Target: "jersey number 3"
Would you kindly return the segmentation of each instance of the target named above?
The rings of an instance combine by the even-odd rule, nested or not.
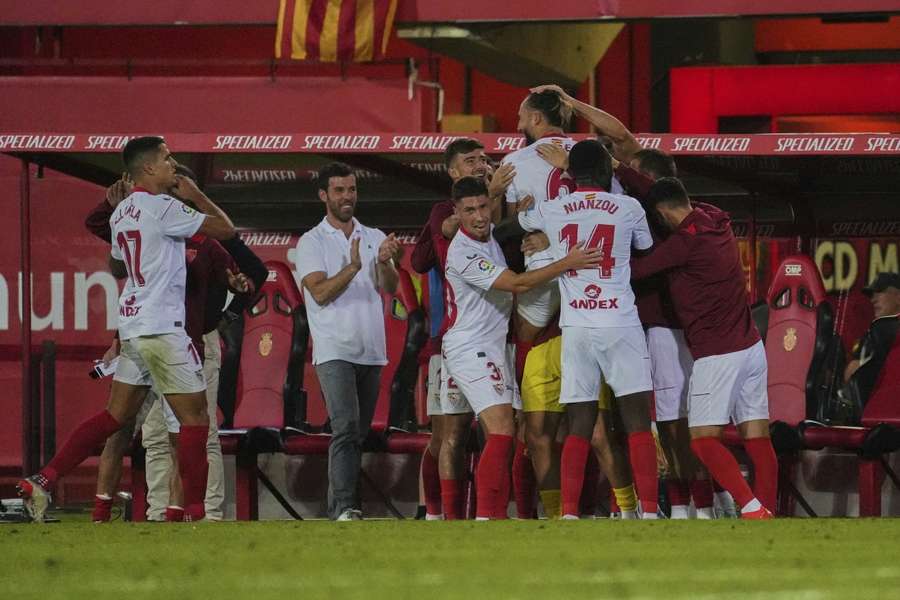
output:
[[[145,286],[145,280],[141,272],[141,234],[139,230],[131,230],[118,233],[116,240],[124,258],[129,277],[133,285],[140,287]]]
[[[614,241],[615,226],[608,224],[596,224],[593,229],[585,245],[585,249],[599,248],[602,253],[599,269],[599,278],[608,279],[612,277],[612,269],[615,265],[615,260],[611,253]],[[560,243],[565,244],[569,251],[578,243],[579,238],[578,233],[580,226],[576,223],[569,223],[560,230]],[[571,271],[570,276],[575,274]]]

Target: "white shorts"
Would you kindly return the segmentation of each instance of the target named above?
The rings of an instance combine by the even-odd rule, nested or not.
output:
[[[651,358],[651,374],[654,394],[656,421],[661,422],[677,420],[688,417],[687,402],[688,382],[693,365],[693,360],[682,330],[663,327],[650,327],[646,333],[648,350]]]
[[[643,328],[637,325],[629,327],[603,328],[562,327],[562,378],[560,404],[588,402],[596,402],[600,396],[601,380],[605,379],[615,395],[620,398],[627,395],[651,390],[650,360]]]
[[[545,284],[531,289],[523,293],[518,294],[516,298],[517,303],[516,308],[518,315],[530,324],[536,327],[546,327],[560,310],[560,299],[559,284],[555,280]]]
[[[509,375],[510,375],[509,380],[512,385],[512,405],[515,410],[522,410],[523,406],[520,388],[517,380],[515,371],[516,357],[516,348],[515,344],[506,344],[506,363]]]
[[[427,416],[440,416],[444,414],[442,407],[443,397],[447,395],[447,402],[451,403],[456,407],[463,407],[462,412],[470,412],[468,404],[464,396],[455,383],[442,376],[445,371],[442,367],[443,359],[439,353],[431,356],[429,360],[427,386]]]
[[[113,380],[136,386],[152,386],[162,394],[181,394],[201,392],[206,389],[202,368],[197,352],[187,334],[182,332],[137,337],[121,341],[120,357]]]
[[[732,418],[736,424],[769,418],[767,388],[767,363],[763,343],[760,341],[747,349],[722,355],[706,356],[695,361],[690,381],[689,402],[689,426],[726,425]]]
[[[445,355],[442,370],[442,389],[441,406],[443,413],[447,415],[473,412],[477,415],[489,407],[504,404],[513,405],[515,390],[515,382],[508,365],[506,348],[500,349],[484,348],[480,350],[465,350]]]

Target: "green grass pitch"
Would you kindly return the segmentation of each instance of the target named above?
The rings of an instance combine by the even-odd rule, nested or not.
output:
[[[366,599],[507,598],[714,599],[742,598],[795,600],[900,598],[900,519],[799,519],[764,522],[718,521],[583,521],[429,522],[417,521],[200,523],[196,524],[91,524],[64,516],[65,523],[0,525],[0,598],[131,599]]]

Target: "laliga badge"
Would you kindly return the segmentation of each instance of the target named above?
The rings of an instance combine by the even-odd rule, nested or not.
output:
[[[271,352],[273,347],[272,333],[266,332],[262,334],[259,342],[258,347],[260,355],[264,357],[268,356]]]
[[[785,335],[783,339],[783,346],[786,352],[790,352],[794,350],[797,344],[796,328],[789,327],[786,331]]]

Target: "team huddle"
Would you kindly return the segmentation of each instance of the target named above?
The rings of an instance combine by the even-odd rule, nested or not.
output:
[[[686,518],[692,501],[698,518],[712,518],[713,490],[738,502],[742,518],[770,518],[775,508],[777,465],[769,438],[765,352],[750,313],[737,245],[726,214],[711,205],[692,203],[675,175],[674,161],[659,151],[642,150],[631,133],[613,116],[570,97],[557,86],[536,87],[521,105],[519,128],[529,145],[507,156],[493,174],[479,142],[463,138],[448,145],[444,160],[453,182],[452,201],[436,204],[412,255],[412,267],[423,274],[436,267],[444,277],[445,317],[431,350],[429,405],[434,434],[421,464],[428,519],[464,518],[462,456],[474,412],[486,437],[476,475],[477,519],[506,518],[510,460],[518,517],[533,518],[535,485],[546,516],[577,520],[591,450],[610,483],[622,518],[657,518],[658,502],[656,443],[651,431],[652,411],[672,476],[667,483],[672,517]],[[733,456],[720,441],[725,425],[735,422],[754,467],[754,490],[747,485]],[[561,129],[573,110],[605,135],[609,148],[596,139],[574,143]],[[516,259],[510,241],[524,253],[524,270],[518,274],[507,266]],[[504,199],[511,215],[501,220]]]
[[[451,200],[436,203],[411,256],[411,265],[442,292],[443,306],[431,315],[428,410],[433,432],[421,462],[427,519],[465,519],[465,455],[474,415],[485,437],[476,475],[476,519],[506,518],[512,491],[519,518],[534,518],[537,498],[548,518],[578,519],[587,473],[599,467],[611,484],[616,512],[626,519],[658,517],[657,431],[671,474],[666,486],[672,518],[687,518],[691,504],[698,518],[712,518],[714,493],[736,504],[743,518],[770,519],[775,508],[777,464],[769,437],[765,353],[751,315],[737,246],[726,212],[689,199],[670,156],[643,148],[615,117],[572,98],[555,85],[534,88],[519,108],[519,129],[529,143],[493,169],[479,141],[462,138],[450,143],[444,157],[452,181]],[[81,424],[46,467],[17,485],[34,520],[43,520],[53,485],[108,438],[133,426],[151,390],[164,402],[177,441],[178,521],[209,518],[207,440],[215,438],[215,400],[204,395],[202,336],[216,325],[190,332],[191,295],[185,315],[185,240],[207,237],[227,243],[237,238],[231,220],[187,177],[177,174],[175,162],[161,138],[137,138],[126,145],[123,159],[135,187],[104,214],[113,272],[127,281],[120,297],[118,362],[107,408]],[[362,518],[357,493],[361,446],[372,420],[382,366],[387,363],[380,294],[396,290],[401,248],[395,237],[361,225],[355,218],[356,178],[347,166],[333,163],[319,172],[318,192],[327,209],[322,223],[302,237],[297,249],[297,278],[303,290],[314,346],[313,358],[333,430],[329,459],[329,516],[340,521]],[[735,423],[753,467],[753,490],[721,440],[726,424]],[[598,129],[603,138],[575,143],[562,129],[574,114]],[[263,282],[226,269],[229,290],[248,296]]]

